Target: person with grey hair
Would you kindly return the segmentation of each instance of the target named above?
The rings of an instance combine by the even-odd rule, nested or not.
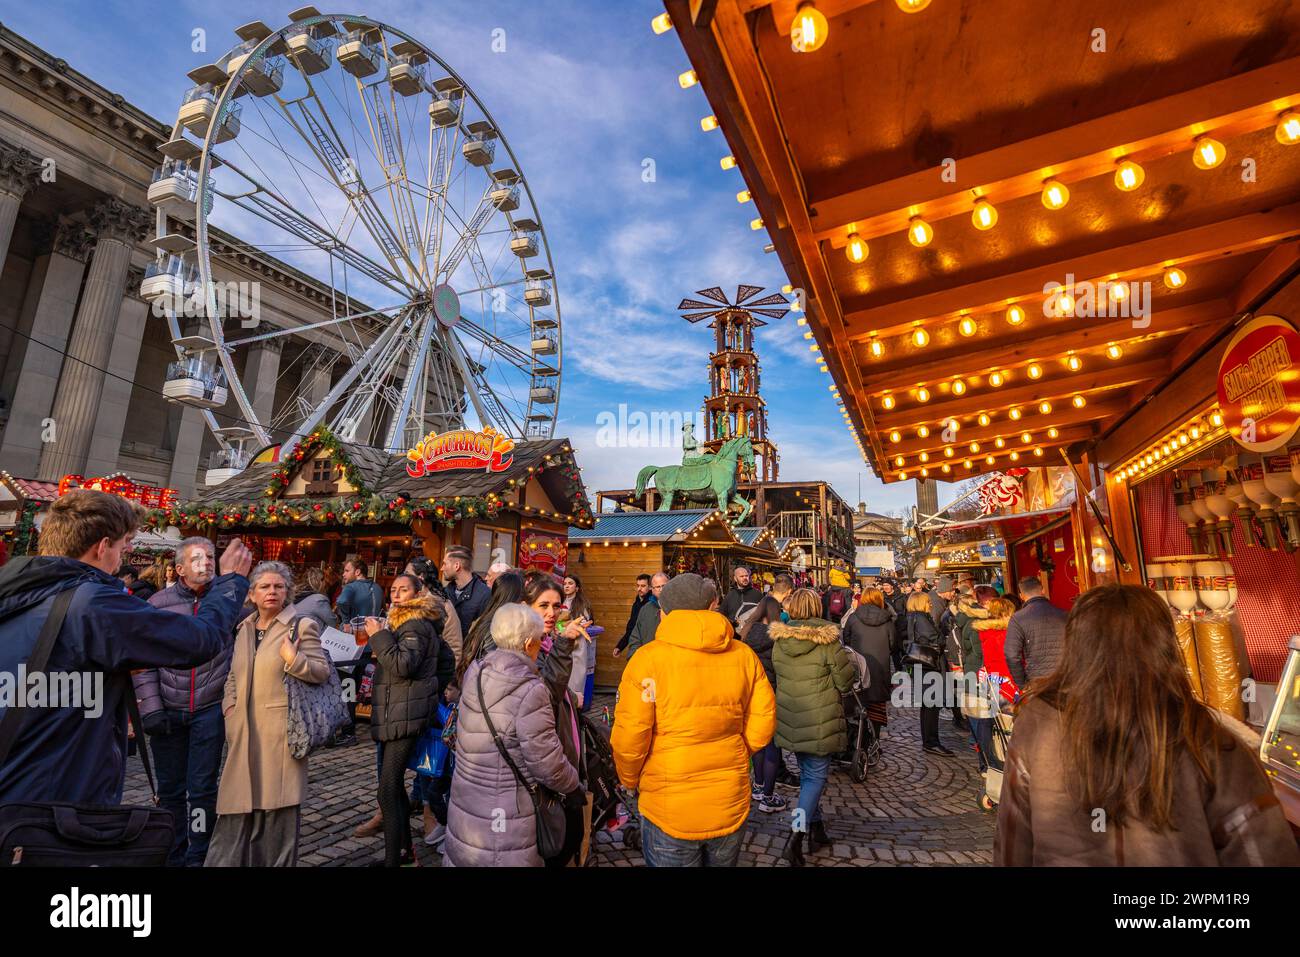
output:
[[[175,838],[168,860],[169,866],[202,867],[206,856],[215,813],[217,791],[225,732],[220,704],[233,652],[233,644],[228,644],[214,658],[195,668],[155,668],[137,672],[132,678],[144,728],[149,739],[157,775],[160,805],[172,812]],[[178,580],[147,599],[153,607],[186,616],[193,616],[217,571],[215,549],[211,539],[197,536],[184,539],[176,549],[174,564]]]
[[[545,626],[540,615],[524,604],[505,604],[496,611],[491,622],[491,635],[495,648],[480,660],[473,662],[465,673],[457,723],[456,770],[453,775],[443,863],[453,866],[544,866],[537,844],[535,811],[531,791],[537,787],[565,796],[566,805],[581,807],[586,798],[580,786],[578,770],[566,755],[557,730],[549,691],[536,666]]]
[[[313,618],[296,614],[290,599],[293,587],[292,570],[281,562],[263,561],[251,571],[249,591],[255,610],[238,629],[222,704],[229,751],[217,794],[217,818],[206,866],[295,866],[297,859],[300,807],[307,793],[307,760],[293,758],[288,745],[288,697],[286,678],[319,685],[327,681],[332,666],[319,641],[320,627]]]
[[[507,563],[501,562],[497,562],[490,565],[487,571],[485,578],[486,583],[489,587],[493,586],[497,578],[501,575],[512,570],[512,566]]]

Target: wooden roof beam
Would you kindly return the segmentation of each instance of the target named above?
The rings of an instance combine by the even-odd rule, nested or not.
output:
[[[1088,437],[1107,420],[1132,408],[1125,397],[1118,397],[1088,404],[1082,409],[1077,409],[1067,403],[1055,406],[1052,413],[1043,416],[1033,407],[1027,407],[1027,415],[1017,422],[1003,415],[986,426],[973,425],[958,429],[954,443],[942,441],[943,430],[937,426],[932,427],[927,439],[917,438],[914,428],[907,430],[899,443],[891,443],[886,437],[885,450],[890,459],[897,455],[914,456],[922,451],[941,456],[945,447],[951,444],[959,455],[997,453],[992,444],[997,437],[1005,438],[1010,446],[1019,444],[1019,436],[1026,431],[1034,437],[1036,443],[1074,441]],[[978,453],[970,453],[967,449],[970,442],[979,442],[983,449]],[[1047,432],[1054,426],[1062,434],[1056,438],[1049,438]],[[1071,438],[1066,433],[1081,430],[1087,434]]]
[[[915,323],[938,317],[955,317],[963,310],[974,312],[1004,308],[1007,301],[1028,299],[1036,303],[1044,298],[1043,287],[1049,283],[1061,283],[1072,273],[1078,282],[1148,268],[1153,263],[1226,255],[1277,243],[1300,235],[1300,204],[1289,205],[1142,240],[1122,247],[1100,248],[1094,252],[908,298],[907,289],[899,288],[897,300],[884,302],[873,296],[857,297],[857,303],[873,302],[872,306],[854,309],[854,299],[843,302],[848,335],[855,339],[867,339],[872,332],[903,331]]]
[[[995,205],[1038,192],[1048,175],[1068,184],[1112,172],[1118,157],[1131,157],[1142,163],[1180,150],[1190,150],[1193,136],[1213,131],[1220,140],[1272,125],[1280,113],[1300,102],[1295,80],[1300,73],[1300,56],[1169,96],[958,160],[959,183],[944,182],[932,167],[886,182],[871,182],[875,157],[862,158],[807,184],[818,240],[832,240],[842,245],[851,225],[865,238],[906,230],[909,216],[923,214],[930,222],[970,212],[972,186]]]

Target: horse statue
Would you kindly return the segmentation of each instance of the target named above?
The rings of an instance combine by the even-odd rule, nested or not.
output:
[[[689,504],[715,504],[718,510],[726,513],[730,505],[740,505],[741,514],[731,522],[732,526],[742,524],[752,510],[752,505],[736,493],[738,461],[752,471],[755,464],[753,449],[748,435],[738,435],[725,441],[716,455],[699,456],[694,460],[700,464],[647,466],[638,473],[635,494],[639,497],[644,494],[649,477],[655,476],[655,486],[662,498],[658,511],[671,510],[675,497],[680,496]]]

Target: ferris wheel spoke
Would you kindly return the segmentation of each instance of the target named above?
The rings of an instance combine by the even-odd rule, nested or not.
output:
[[[471,320],[462,316],[456,325],[456,329],[465,331],[469,336],[495,353],[497,357],[505,360],[525,374],[531,375],[534,367],[533,356],[483,328]]]
[[[423,396],[429,388],[425,373],[430,343],[437,323],[431,311],[424,309],[418,327],[413,330],[412,341],[417,343],[408,366],[406,380],[403,384],[400,401],[391,420],[384,447],[394,451],[400,451],[399,443],[403,441],[407,430],[407,422],[414,403],[423,404]]]
[[[388,87],[391,110],[383,103],[380,81],[367,86],[357,80],[357,90],[362,110],[365,115],[375,158],[383,174],[385,183],[382,189],[387,193],[397,227],[395,231],[405,259],[412,269],[415,276],[424,276],[423,251],[420,247],[414,209],[411,204],[404,150],[398,148],[402,143],[401,130],[393,103],[391,86]],[[371,94],[369,103],[366,96],[367,88]]]

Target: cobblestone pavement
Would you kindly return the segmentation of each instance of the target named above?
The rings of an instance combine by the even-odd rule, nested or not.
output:
[[[807,858],[810,866],[955,865],[990,864],[995,817],[977,807],[983,784],[965,734],[957,732],[946,718],[941,721],[941,739],[958,754],[949,758],[921,752],[917,711],[891,709],[881,761],[863,784],[853,784],[844,768],[834,768],[821,802],[833,846]],[[303,808],[299,863],[304,866],[362,865],[383,856],[382,836],[360,839],[351,836],[355,827],[375,811],[375,763],[373,745],[364,736],[356,746],[321,751],[310,758],[310,796]],[[789,812],[766,814],[752,812],[740,861],[742,866],[776,866],[789,829]],[[623,846],[621,830],[597,834],[590,861],[593,866],[642,866],[641,853]],[[138,758],[129,760],[125,803],[149,803],[147,784]],[[437,864],[417,837],[417,851],[422,863]],[[612,697],[597,699],[596,708],[612,704]],[[421,827],[418,816],[411,823]]]

